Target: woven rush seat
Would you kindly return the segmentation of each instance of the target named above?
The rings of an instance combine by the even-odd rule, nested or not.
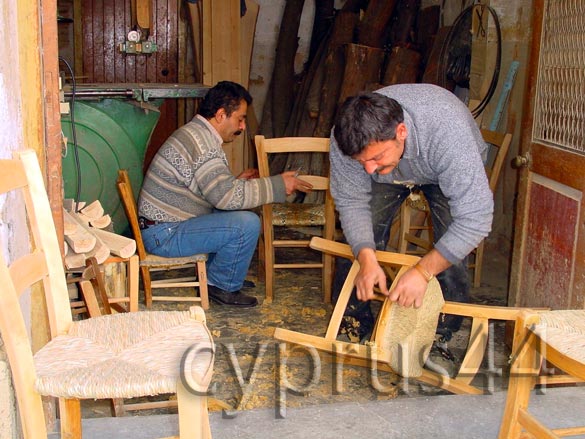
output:
[[[585,310],[557,310],[553,311],[539,312],[540,322],[529,329],[539,336],[538,337],[550,346],[566,356],[571,358],[578,362],[585,364]]]
[[[272,224],[276,226],[287,226],[291,227],[300,226],[321,226],[325,225],[325,204],[286,203],[284,204],[272,204]]]
[[[144,266],[157,267],[162,266],[170,268],[175,266],[178,267],[184,266],[188,264],[193,264],[199,262],[207,262],[207,254],[197,254],[189,256],[183,257],[171,258],[163,257],[151,254],[147,254],[145,258],[140,261],[140,265]]]
[[[34,150],[15,151],[15,160],[0,159],[0,193],[9,195],[22,214],[7,219],[7,227],[14,228],[15,222],[26,225],[19,230],[29,229],[29,245],[11,252],[9,261],[0,253],[0,333],[8,359],[20,415],[21,436],[25,439],[47,438],[46,412],[41,396],[59,397],[60,438],[82,439],[81,399],[114,399],[114,406],[119,405],[121,399],[172,393],[177,396],[179,439],[211,439],[207,402],[207,389],[213,373],[214,347],[202,307],[193,306],[187,311],[128,312],[98,316],[100,311],[91,281],[84,278],[87,294],[98,310],[91,319],[80,321],[73,321],[66,278],[62,262],[61,251],[41,170]],[[30,300],[20,300],[31,292],[33,286],[42,290],[43,296],[38,302],[46,305],[51,340],[33,356],[31,338],[35,333],[26,320],[30,315]],[[1,236],[2,245],[8,245]]]
[[[382,331],[380,344],[385,351],[390,353],[389,366],[400,375],[404,377],[420,377],[434,341],[437,324],[441,311],[445,303],[440,285],[435,277],[428,284],[424,299],[420,308],[398,306],[390,301],[385,301],[381,313],[381,319],[378,324]]]
[[[37,375],[35,386],[40,394],[71,398],[126,398],[176,392],[183,356],[191,348],[196,349],[196,355],[190,370],[186,371],[201,388],[206,388],[210,381],[214,358],[212,338],[206,326],[200,322],[191,318],[188,311],[147,311],[136,313],[107,315],[82,321],[74,322],[68,334],[55,337],[34,356]]]

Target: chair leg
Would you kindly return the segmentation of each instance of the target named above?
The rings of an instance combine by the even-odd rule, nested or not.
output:
[[[133,255],[128,259],[127,264],[127,270],[126,277],[127,275],[128,295],[129,299],[128,308],[127,308],[129,312],[133,312],[138,311],[139,282],[139,258],[137,255]]]
[[[323,287],[324,299],[324,303],[332,303],[332,290],[333,272],[333,268],[334,258],[327,254],[323,254],[323,262],[324,266],[322,275],[323,277],[322,281]]]
[[[398,253],[406,253],[408,242],[405,238],[405,234],[409,233],[410,229],[411,217],[411,209],[407,202],[404,202],[400,208],[400,227],[398,241]]]
[[[182,379],[179,379],[177,385],[177,396],[178,406],[180,439],[211,439],[211,431],[210,427],[207,403],[207,396],[204,394],[197,394],[184,387]]]
[[[480,287],[481,279],[481,274],[483,258],[484,246],[484,240],[483,240],[476,249],[475,254],[474,267],[474,271],[473,286],[476,288]]]
[[[273,243],[274,237],[274,233],[271,224],[266,224],[267,220],[263,219],[264,224],[263,228],[264,250],[264,256],[265,298],[266,303],[271,303],[273,299],[273,282],[274,270],[275,256]]]
[[[201,301],[201,305],[204,310],[208,310],[209,306],[208,289],[207,283],[206,266],[206,261],[200,261],[196,263],[197,269],[197,276],[199,284],[199,293]]]
[[[140,267],[140,272],[141,270],[144,291],[145,297],[145,304],[147,308],[151,308],[152,304],[152,294],[151,279],[150,272],[148,267]]]
[[[126,410],[124,404],[124,399],[122,398],[115,398],[111,400],[111,406],[112,412],[114,417],[122,417],[126,415]]]
[[[536,375],[539,370],[535,367],[536,355],[536,336],[526,328],[524,320],[519,318],[515,324],[514,345],[512,351],[516,356],[511,366],[508,391],[504,413],[502,420],[498,439],[509,439],[520,438],[522,428],[519,422],[519,412],[527,409],[530,397],[530,393],[534,385]]]
[[[60,420],[61,439],[82,439],[81,413],[80,399],[69,399],[59,398]]]

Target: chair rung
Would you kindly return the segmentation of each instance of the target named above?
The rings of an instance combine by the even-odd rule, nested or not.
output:
[[[110,297],[108,300],[110,304],[121,303],[127,303],[131,300],[130,299],[129,297]]]
[[[130,403],[123,406],[126,411],[133,411],[149,409],[178,407],[178,404],[176,400],[165,400],[163,401],[156,401],[140,403]]]
[[[153,295],[152,297],[152,301],[170,301],[185,302],[183,301],[192,302],[201,302],[201,298],[199,297],[174,296],[157,296]]]
[[[161,280],[151,282],[151,288],[184,288],[197,287],[200,285],[199,282],[181,282]]]
[[[274,240],[273,243],[273,247],[299,247],[297,248],[305,247],[309,247],[309,245],[310,241],[308,240]]]
[[[323,268],[323,264],[321,263],[299,263],[297,264],[274,264],[274,268],[277,269],[286,269],[305,268]]]

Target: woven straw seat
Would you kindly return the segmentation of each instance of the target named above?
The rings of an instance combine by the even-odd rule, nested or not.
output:
[[[325,208],[324,204],[286,203],[288,204],[272,204],[272,224],[276,226],[287,226],[291,227],[312,226],[321,226],[325,225]]]
[[[167,269],[180,268],[184,268],[190,264],[194,264],[198,262],[203,262],[204,264],[207,260],[207,254],[197,254],[185,257],[169,258],[159,256],[151,254],[147,254],[145,258],[139,262],[141,266],[156,267],[164,267]]]
[[[585,310],[557,310],[539,313],[540,322],[530,329],[544,342],[561,353],[574,360],[585,364]]]
[[[176,394],[180,439],[210,439],[211,433],[207,409],[207,389],[212,376],[214,359],[214,347],[211,335],[205,324],[205,314],[201,307],[193,306],[187,311],[136,312],[109,314],[80,321],[73,321],[66,279],[57,235],[41,171],[34,150],[17,153],[17,160],[0,160],[0,193],[11,201],[15,214],[3,219],[8,230],[29,231],[30,246],[19,242],[15,245],[9,234],[1,234],[3,248],[11,251],[0,253],[0,330],[11,369],[24,439],[40,439],[48,437],[42,395],[59,397],[61,438],[76,439],[82,438],[81,399],[118,399],[172,393]],[[33,356],[29,334],[44,330],[44,322],[33,322],[31,329],[24,316],[30,316],[30,300],[37,300],[38,295],[30,295],[32,287],[43,294],[52,339]],[[91,281],[83,279],[87,292],[96,313],[100,312]]]
[[[390,354],[389,366],[403,377],[420,377],[423,372],[423,368],[431,349],[435,336],[435,332],[441,311],[445,303],[439,282],[434,278],[429,282],[421,308],[407,308],[399,306],[390,301],[386,301],[382,312],[383,318],[379,323],[382,329],[380,346]]]
[[[505,410],[499,434],[500,439],[531,437],[526,432],[537,437],[555,438],[585,434],[585,426],[551,429],[540,422],[529,410],[529,402],[532,389],[537,382],[567,384],[585,380],[585,310],[555,310],[541,312],[527,311],[518,317],[514,337],[510,378]],[[539,377],[540,367],[545,361],[549,366],[553,366],[557,371],[553,377]],[[559,375],[558,371],[564,371],[569,375]]]
[[[196,380],[200,386],[206,388],[210,381],[213,362],[213,344],[208,329],[200,322],[191,318],[189,312],[158,311],[108,315],[73,323],[68,334],[55,337],[34,356],[37,374],[36,389],[40,394],[71,398],[127,398],[168,393],[176,393],[182,356],[191,348],[197,349],[196,361],[189,372]]]

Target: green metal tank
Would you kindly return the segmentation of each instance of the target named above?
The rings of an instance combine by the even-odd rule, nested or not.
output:
[[[158,98],[145,103],[130,99],[108,99],[92,101],[76,101],[74,105],[74,120],[79,159],[79,168],[76,163],[71,119],[70,115],[62,115],[61,123],[63,132],[67,140],[67,148],[62,159],[65,198],[76,198],[78,189],[78,173],[80,177],[80,192],[78,200],[87,202],[100,201],[106,213],[110,214],[116,233],[125,233],[128,227],[128,223],[118,195],[116,184],[118,169],[127,169],[137,198],[143,179],[142,169],[146,150],[151,136],[160,116],[159,108],[164,100]]]

